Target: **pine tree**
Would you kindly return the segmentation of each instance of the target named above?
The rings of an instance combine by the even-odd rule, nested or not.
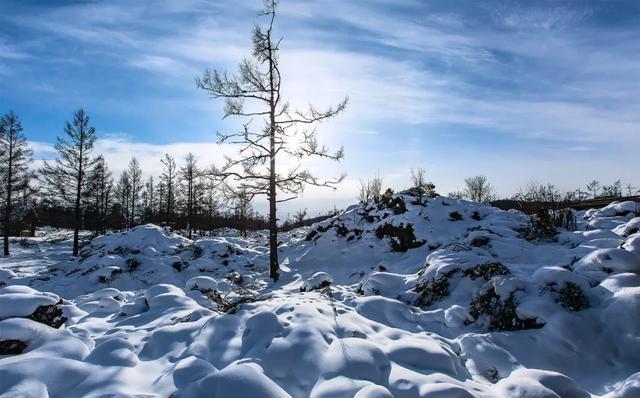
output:
[[[0,176],[2,180],[3,205],[4,255],[9,256],[9,236],[12,231],[15,220],[24,212],[31,190],[28,184],[34,175],[29,169],[29,165],[32,160],[32,152],[29,148],[19,119],[12,111],[0,119]]]
[[[232,181],[251,195],[266,195],[269,202],[270,277],[276,282],[279,274],[277,245],[278,246],[277,204],[297,197],[307,185],[333,187],[345,177],[343,176],[333,180],[321,181],[299,163],[287,170],[278,172],[276,168],[277,162],[288,156],[290,160],[300,162],[303,158],[317,156],[339,161],[343,156],[343,149],[333,152],[318,143],[316,132],[312,125],[335,116],[345,110],[347,99],[322,112],[311,106],[303,111],[291,109],[281,96],[281,75],[278,53],[281,40],[273,37],[277,0],[266,0],[263,15],[269,19],[267,28],[256,26],[253,32],[253,60],[246,59],[240,64],[237,76],[229,76],[225,73],[205,71],[203,76],[197,78],[197,85],[208,92],[212,97],[225,99],[225,117],[232,116],[246,118],[242,133],[220,134],[220,142],[241,144],[242,148],[236,158],[229,158],[222,167],[213,169],[213,175],[220,180]],[[255,131],[248,129],[251,119],[263,118],[263,127]],[[251,110],[245,110],[244,102],[252,102]],[[289,196],[282,199],[277,198],[278,192]]]
[[[59,156],[53,163],[44,161],[44,165],[40,172],[44,184],[50,193],[58,195],[64,204],[74,209],[74,223],[73,256],[77,256],[79,249],[78,239],[81,222],[81,208],[87,193],[88,174],[97,160],[90,157],[96,137],[94,127],[89,126],[89,118],[82,108],[74,114],[74,119],[72,123],[67,122],[65,128],[66,138],[57,138],[55,148]]]

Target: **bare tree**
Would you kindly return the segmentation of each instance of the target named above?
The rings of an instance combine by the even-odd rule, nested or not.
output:
[[[586,187],[588,191],[592,192],[594,200],[597,196],[597,193],[601,186],[600,182],[597,180],[592,180],[592,181],[588,183]]]
[[[90,203],[99,220],[99,224],[98,232],[102,234],[106,234],[106,217],[111,205],[113,197],[113,181],[112,174],[107,165],[104,158],[101,154],[97,159],[94,167],[89,176],[89,189]]]
[[[380,199],[382,192],[382,186],[383,182],[382,177],[378,176],[367,180],[360,180],[360,186],[358,195],[358,199],[360,203],[365,205],[372,200],[377,203]]]
[[[140,206],[140,195],[143,187],[142,180],[142,171],[139,163],[134,156],[130,161],[128,169],[128,173],[130,180],[130,188],[131,186],[130,195],[130,206],[129,221],[128,223],[131,227],[137,223],[137,211]]]
[[[94,127],[89,126],[89,117],[82,108],[74,114],[73,123],[67,122],[65,128],[66,139],[58,137],[55,148],[59,155],[52,163],[45,161],[41,173],[44,184],[48,187],[49,191],[58,193],[64,202],[73,206],[74,210],[74,223],[73,256],[77,256],[79,249],[78,239],[81,220],[81,211],[82,199],[86,196],[87,176],[97,160],[89,158],[96,140]]]
[[[246,238],[247,234],[247,221],[252,209],[252,205],[251,204],[255,196],[252,192],[242,185],[238,187],[233,187],[225,183],[222,188],[222,192],[225,198],[232,207],[240,222],[239,224],[241,235]]]
[[[206,71],[203,76],[196,79],[197,86],[207,91],[212,97],[225,99],[225,117],[232,116],[247,118],[241,132],[219,135],[219,142],[240,144],[241,148],[236,158],[227,158],[225,164],[212,170],[215,177],[222,180],[231,180],[250,195],[266,195],[269,202],[270,277],[276,282],[279,274],[278,254],[277,250],[278,242],[277,209],[278,203],[294,199],[308,185],[334,188],[345,176],[329,180],[320,180],[300,164],[303,157],[316,156],[339,161],[343,156],[343,149],[333,152],[318,142],[315,123],[334,117],[344,110],[347,103],[347,98],[334,107],[321,111],[310,105],[307,110],[293,110],[281,97],[281,74],[278,55],[281,39],[274,39],[273,30],[277,5],[277,0],[267,0],[262,14],[268,18],[267,28],[256,26],[253,32],[253,58],[244,60],[239,66],[238,74],[233,76],[223,73]],[[277,160],[285,156],[297,161],[297,165],[281,173],[276,169]],[[255,131],[249,128],[252,118],[262,118],[263,127]],[[288,196],[283,199],[277,199],[278,192]],[[248,108],[244,106],[246,102],[252,103]]]
[[[185,158],[185,165],[179,170],[180,182],[185,200],[185,211],[187,219],[187,230],[188,238],[192,239],[194,208],[198,195],[198,187],[197,180],[200,175],[200,171],[198,167],[196,158],[192,153],[188,153]]]
[[[149,218],[153,219],[156,213],[156,188],[153,176],[149,176],[147,180],[144,185],[144,189],[142,194],[143,204],[143,214],[145,221]]]
[[[165,154],[165,157],[161,161],[163,168],[162,173],[160,177],[162,193],[164,198],[164,203],[160,203],[160,207],[164,206],[165,214],[169,222],[173,221],[175,210],[176,196],[175,198],[176,186],[176,178],[177,170],[175,160],[169,154]]]
[[[306,207],[305,209],[300,209],[295,212],[293,216],[294,222],[297,224],[302,224],[302,223],[306,218],[308,214]]]
[[[28,166],[32,159],[32,153],[22,132],[22,128],[19,118],[12,112],[10,112],[0,119],[0,173],[3,195],[3,204],[4,255],[9,256],[9,236],[12,231],[14,221],[24,210],[24,206],[19,205],[25,201],[24,196],[30,194],[29,182],[34,177]]]
[[[132,193],[131,179],[128,170],[124,170],[120,175],[119,179],[116,186],[116,194],[120,208],[121,216],[124,228],[128,229],[131,225],[129,216],[131,212],[131,191]]]
[[[410,178],[412,187],[407,191],[416,197],[418,203],[422,203],[422,199],[425,194],[432,197],[436,195],[435,189],[435,185],[431,182],[426,180],[426,172],[423,168],[413,169],[412,167]]]
[[[479,175],[478,176],[470,177],[465,180],[465,187],[463,193],[465,198],[474,201],[485,203],[495,200],[496,196],[495,190],[493,186],[489,183],[486,177],[487,176]]]
[[[631,184],[627,184],[625,187],[628,193],[628,196],[633,196],[633,193],[638,191],[635,191],[637,187],[632,186]]]

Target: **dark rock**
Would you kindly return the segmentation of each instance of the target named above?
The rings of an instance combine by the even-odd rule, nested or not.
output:
[[[463,220],[463,215],[457,211],[455,211],[449,213],[449,220],[452,221],[459,221]]]
[[[19,340],[11,339],[6,340],[0,340],[0,355],[18,355],[23,353],[27,346],[25,343]]]
[[[40,323],[50,326],[54,328],[60,328],[67,320],[67,318],[63,316],[63,311],[60,305],[62,305],[64,301],[60,300],[59,302],[53,305],[40,306],[30,315],[27,318]]]

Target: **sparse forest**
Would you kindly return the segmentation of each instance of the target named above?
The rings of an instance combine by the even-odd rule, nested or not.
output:
[[[363,2],[263,0],[257,14],[253,1],[111,1],[31,2],[4,0],[0,6],[0,102],[0,153],[0,398],[63,398],[134,397],[157,398],[640,398],[640,193],[636,162],[638,113],[635,106],[640,8],[630,2],[450,2],[444,0]]]

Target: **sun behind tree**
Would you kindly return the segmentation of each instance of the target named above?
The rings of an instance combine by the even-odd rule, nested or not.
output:
[[[281,39],[273,40],[273,28],[276,14],[277,0],[267,0],[262,14],[269,19],[268,28],[256,26],[253,32],[253,50],[252,59],[244,59],[239,66],[238,74],[230,77],[225,73],[207,71],[196,79],[197,86],[207,91],[212,97],[225,99],[225,117],[234,116],[248,119],[240,133],[219,134],[219,142],[241,144],[242,148],[235,158],[228,158],[221,167],[213,167],[212,176],[219,180],[233,183],[250,195],[266,195],[269,202],[270,277],[276,282],[279,276],[277,225],[277,203],[294,199],[308,185],[330,187],[334,188],[345,176],[329,180],[320,180],[301,165],[301,159],[316,156],[338,161],[343,157],[343,148],[333,152],[323,145],[319,144],[314,124],[337,115],[346,108],[347,97],[336,106],[320,111],[310,105],[306,110],[292,110],[281,96],[281,76],[278,53]],[[284,157],[296,160],[295,165],[282,173],[277,172],[277,160]],[[264,126],[255,132],[249,128],[252,118],[263,118]],[[245,110],[245,101],[251,102],[251,110]],[[277,199],[278,192],[288,195],[283,199]]]

